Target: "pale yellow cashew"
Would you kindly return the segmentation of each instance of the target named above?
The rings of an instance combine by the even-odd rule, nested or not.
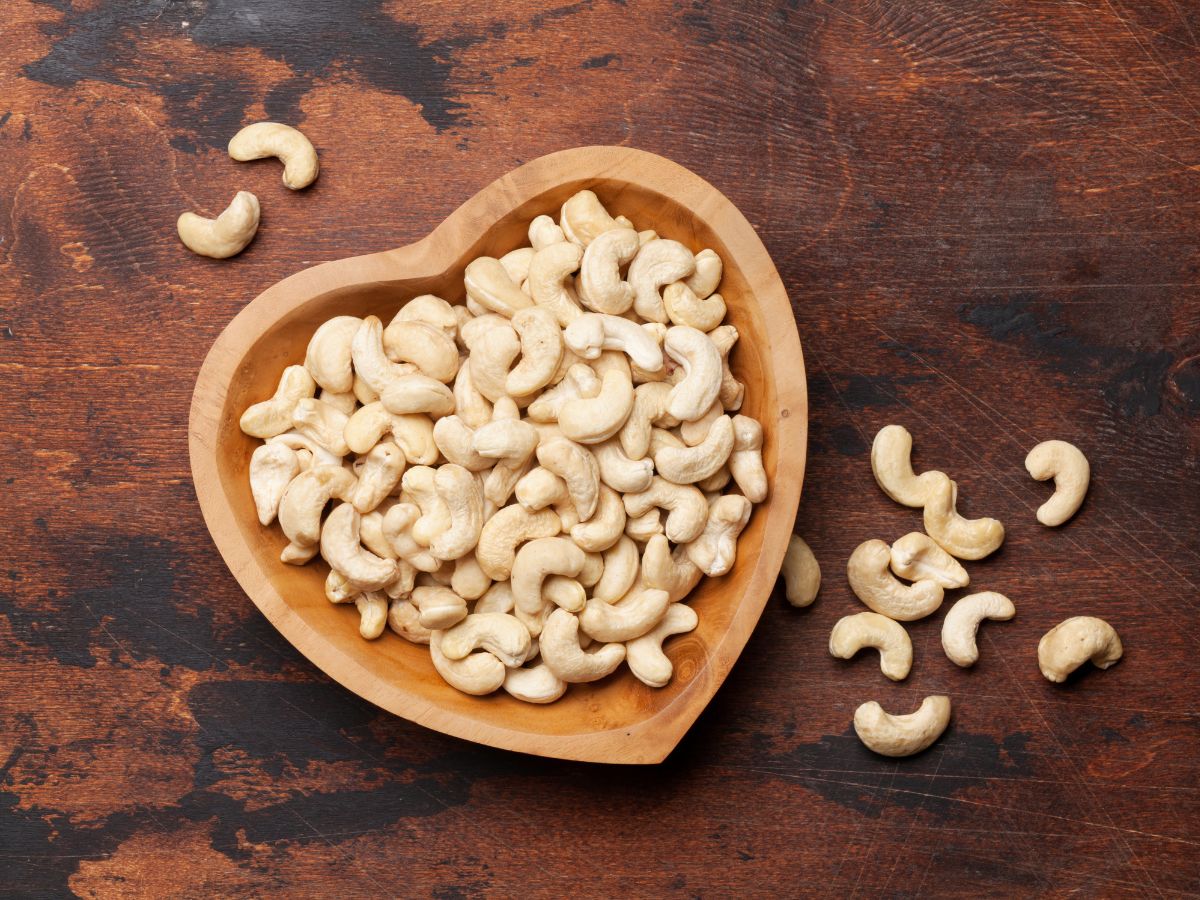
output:
[[[890,548],[882,540],[869,540],[858,546],[852,554],[847,564],[847,575],[851,588],[859,599],[873,611],[899,621],[914,621],[929,615],[939,608],[944,596],[943,588],[935,581],[924,579],[910,585],[904,585],[893,577],[889,570]]]
[[[561,243],[567,240],[562,230],[549,215],[542,214],[534,218],[530,223],[527,233],[531,246],[531,255],[553,244]],[[514,282],[525,280],[514,277]]]
[[[615,228],[603,233],[590,243],[583,255],[578,280],[578,293],[580,301],[588,308],[598,313],[620,315],[628,311],[633,303],[634,291],[631,285],[621,279],[620,268],[630,262],[638,252],[640,245],[636,232],[625,228]]]
[[[473,653],[462,660],[448,660],[442,652],[441,647],[444,632],[436,629],[431,632],[429,645],[431,657],[435,670],[451,686],[467,694],[480,696],[492,693],[504,683],[507,670],[504,664],[491,653],[484,651]]]
[[[266,444],[280,444],[288,447],[296,451],[300,459],[303,472],[317,465],[342,466],[342,458],[332,453],[308,437],[295,431],[290,431],[267,439]]]
[[[468,613],[466,601],[458,595],[449,587],[440,585],[422,585],[413,588],[411,599],[419,612],[418,621],[422,626],[433,630],[450,628],[465,619]]]
[[[360,636],[367,640],[374,640],[381,636],[387,624],[388,610],[388,599],[386,595],[373,591],[360,594],[355,601],[356,608],[360,616],[359,629]]]
[[[443,332],[450,340],[452,345],[458,332],[459,322],[459,311],[466,311],[460,306],[453,306],[443,299],[432,294],[425,294],[413,298],[403,305],[392,319],[384,333],[384,343],[389,355],[394,355],[389,336],[393,326],[403,322],[418,322],[430,325]]]
[[[721,416],[712,425],[706,438],[699,444],[693,447],[679,447],[663,445],[654,449],[653,458],[656,469],[663,478],[678,484],[693,484],[710,477],[729,461],[735,442],[734,422],[727,416]]]
[[[540,306],[517,311],[512,318],[512,326],[520,338],[521,360],[505,376],[505,393],[512,397],[523,397],[540,390],[550,383],[561,362],[563,351],[562,333],[552,311]]]
[[[1025,468],[1034,479],[1041,481],[1053,478],[1055,482],[1055,494],[1037,510],[1037,518],[1040,523],[1051,527],[1061,525],[1075,515],[1084,500],[1090,481],[1090,466],[1084,454],[1072,444],[1059,440],[1041,442],[1031,450],[1025,459]]]
[[[196,254],[216,259],[230,258],[241,252],[255,236],[260,221],[260,205],[255,195],[245,191],[239,191],[229,206],[214,219],[205,218],[191,212],[182,212],[177,221],[177,231],[180,239],[187,248]]]
[[[729,470],[734,481],[745,496],[754,503],[762,502],[766,498],[768,491],[768,481],[762,458],[763,430],[761,424],[748,416],[738,415],[733,418],[734,442],[733,449],[729,459]]]
[[[623,535],[614,545],[603,553],[603,571],[601,576],[592,588],[592,597],[607,602],[614,602],[624,596],[632,586],[638,574],[639,562],[637,546],[631,538]]]
[[[460,622],[444,631],[441,644],[442,653],[447,659],[459,660],[478,650],[486,650],[510,668],[522,665],[530,651],[530,633],[515,617],[502,613],[470,613]]]
[[[718,497],[711,505],[703,533],[695,540],[687,544],[687,553],[692,562],[705,574],[716,577],[727,574],[732,568],[736,558],[737,539],[748,523],[752,509],[750,501],[743,496],[730,494]]]
[[[467,364],[470,368],[471,379],[475,389],[493,404],[501,397],[507,395],[507,376],[521,350],[521,342],[516,330],[506,322],[481,333],[471,332],[468,341],[470,355]]]
[[[458,350],[454,338],[454,330],[448,333],[443,327],[421,320],[400,318],[398,314],[382,333],[382,347],[389,359],[412,365],[420,372],[436,380],[447,384],[454,381],[460,365]],[[440,300],[431,295],[429,300]]]
[[[342,503],[335,507],[326,519],[320,533],[320,551],[322,556],[332,567],[342,573],[351,585],[363,591],[377,591],[387,584],[396,576],[396,564],[394,560],[379,557],[364,548],[359,539],[360,515],[350,503]]]
[[[662,299],[667,316],[672,324],[691,326],[706,333],[719,326],[726,316],[727,308],[721,295],[714,293],[701,299],[684,280],[666,286],[662,294]]]
[[[513,668],[506,671],[503,687],[505,691],[517,699],[530,703],[543,704],[554,702],[564,694],[567,688],[567,683],[556,676],[547,664],[541,662],[536,665],[524,668]]]
[[[911,639],[902,625],[887,617],[871,612],[861,612],[838,620],[831,633],[828,649],[833,657],[849,660],[865,647],[871,647],[879,650],[881,671],[888,678],[894,681],[905,680],[911,669],[913,654]]]
[[[695,611],[685,604],[676,603],[670,606],[661,621],[648,633],[627,643],[626,660],[632,673],[641,681],[651,687],[664,687],[671,679],[673,672],[673,664],[663,651],[662,644],[669,637],[690,632],[698,625],[698,617]]]
[[[390,442],[384,442],[377,445],[362,458],[362,467],[357,473],[358,480],[349,501],[359,513],[366,514],[378,507],[400,482],[406,465],[404,455],[398,446]]]
[[[569,367],[561,381],[548,388],[530,403],[526,411],[528,418],[533,422],[541,424],[556,423],[563,405],[570,400],[582,397],[594,397],[600,392],[601,382],[595,371],[590,366],[576,362]]]
[[[665,286],[691,275],[695,269],[695,257],[685,246],[673,240],[659,239],[643,245],[630,264],[627,278],[635,293],[633,309],[645,321],[664,323],[668,320],[660,289]]]
[[[646,542],[657,534],[664,534],[664,527],[660,510],[656,508],[652,508],[639,516],[629,515],[627,506],[627,518],[625,532],[627,536],[638,542]]]
[[[431,638],[432,630],[421,626],[419,622],[419,612],[416,606],[408,599],[393,600],[389,605],[387,625],[397,634],[411,643],[429,645]]]
[[[270,399],[251,405],[242,415],[239,422],[241,430],[248,435],[264,439],[271,438],[289,431],[292,427],[294,409],[299,400],[312,398],[316,392],[316,384],[305,367],[293,365],[284,369],[274,395]]]
[[[580,627],[593,639],[606,642],[621,642],[633,640],[646,634],[663,618],[670,604],[669,596],[665,590],[648,588],[638,590],[635,586],[631,593],[615,603],[610,604],[600,600],[590,599],[579,616]]]
[[[641,567],[641,578],[646,586],[667,591],[671,602],[675,603],[685,597],[698,584],[703,573],[687,554],[687,545],[682,545],[672,550],[666,537],[660,533],[649,538],[642,556]]]
[[[433,436],[438,448],[446,459],[473,472],[480,472],[493,466],[493,461],[480,455],[474,449],[474,430],[467,426],[456,414],[439,418],[433,427]]]
[[[650,371],[660,369],[663,365],[663,350],[653,332],[631,320],[617,316],[594,313],[585,313],[569,324],[562,334],[568,348],[583,359],[595,359],[605,350],[619,351],[627,355],[634,366]]]
[[[358,376],[353,376],[352,392],[359,403],[364,404],[368,404],[372,402],[378,401],[379,397],[377,393]]]
[[[911,714],[894,716],[884,712],[877,702],[871,701],[858,707],[854,716],[854,727],[861,741],[871,750],[883,756],[904,757],[918,753],[930,746],[943,733],[949,722],[951,713],[950,697],[942,695],[927,696],[917,711]]]
[[[961,559],[974,560],[984,558],[999,548],[1004,539],[1005,531],[1002,523],[992,518],[966,519],[959,515],[955,508],[957,488],[953,481],[941,473],[937,473],[940,477],[928,493],[924,508],[923,520],[926,533],[951,554]]]
[[[346,576],[334,569],[330,569],[324,585],[324,591],[327,598],[331,603],[342,604],[350,602],[356,598],[360,592],[350,584]]]
[[[581,521],[586,521],[594,514],[599,497],[599,468],[594,456],[584,447],[564,437],[554,437],[539,444],[536,451],[538,463],[566,481],[571,500]]]
[[[345,456],[350,452],[344,438],[344,430],[349,418],[333,406],[314,398],[305,398],[297,401],[292,414],[293,425],[296,430],[336,456]]]
[[[620,443],[624,453],[632,460],[642,460],[649,451],[653,425],[672,427],[679,424],[679,420],[669,414],[668,406],[673,386],[662,382],[651,382],[637,386],[635,390],[634,406],[619,434]]]
[[[979,653],[976,641],[977,628],[984,619],[1009,620],[1015,616],[1015,606],[1006,596],[995,592],[982,592],[963,597],[954,604],[944,618],[941,633],[941,642],[948,658],[958,666],[969,667],[978,660]]]
[[[565,481],[546,468],[538,466],[530,469],[517,483],[514,490],[515,497],[522,507],[532,512],[552,507],[564,525],[564,530],[568,530],[579,523],[579,518],[571,499],[570,494]]]
[[[280,527],[291,543],[298,547],[315,547],[319,541],[321,530],[321,514],[330,499],[348,500],[357,481],[351,472],[339,465],[331,466],[316,466],[292,479],[284,493],[279,504],[278,517]]]
[[[623,499],[628,517],[639,517],[649,512],[654,506],[668,511],[665,529],[666,537],[674,543],[688,543],[697,539],[705,529],[709,514],[708,504],[701,492],[694,487],[687,485],[677,485],[655,475],[647,491],[625,494]]]
[[[399,556],[385,535],[383,529],[384,514],[376,509],[361,515],[359,530],[359,538],[363,546],[379,557],[389,559],[398,560]],[[388,587],[395,591],[400,589],[400,585],[390,581]],[[410,570],[415,577],[415,571],[405,563],[405,578]]]
[[[319,160],[314,147],[307,137],[298,130],[285,124],[270,122],[260,122],[243,127],[228,143],[228,155],[236,161],[248,161],[271,157],[278,158],[284,165],[282,179],[285,186],[292,190],[303,189],[315,181],[319,173]]]
[[[516,554],[512,569],[512,590],[517,609],[529,614],[535,614],[543,605],[543,583],[549,575],[577,576],[585,564],[584,552],[568,538],[548,537],[530,540]],[[582,607],[578,606],[567,611],[578,612]]]
[[[508,273],[498,260],[490,257],[480,257],[467,265],[463,276],[468,297],[488,311],[510,318],[520,309],[534,306],[534,301],[513,282]]]
[[[510,578],[517,547],[526,541],[554,536],[560,533],[560,519],[552,510],[543,510],[533,513],[514,503],[500,510],[484,523],[476,550],[476,556],[483,571],[494,581],[504,581]]]
[[[721,258],[715,251],[705,248],[695,255],[694,265],[695,269],[694,273],[682,282],[701,300],[708,298],[719,286],[723,273],[723,264]]]
[[[455,404],[453,394],[445,384],[421,374],[407,374],[390,381],[380,393],[381,401],[385,409],[396,415],[427,414],[436,418],[453,413]]]
[[[558,424],[564,436],[579,443],[596,444],[613,437],[623,426],[634,405],[634,388],[630,376],[616,369],[610,369],[604,373],[599,394],[592,398],[579,398],[566,401],[561,407]]]
[[[587,190],[581,190],[568,199],[561,208],[559,224],[566,239],[585,248],[603,232],[616,228],[623,227],[624,223],[614,218],[607,212],[594,192]]]
[[[785,596],[791,605],[800,608],[809,606],[815,599],[820,589],[821,575],[819,564],[809,546],[800,536],[793,534],[789,539],[788,547],[784,557],[782,569],[785,585]]]
[[[729,365],[728,358],[739,336],[737,329],[731,325],[723,325],[710,331],[708,335],[718,349],[722,362],[721,386],[718,398],[725,410],[729,412],[740,410],[744,397],[746,387],[734,377]]]
[[[491,587],[493,583],[482,570],[473,552],[456,560],[450,586],[458,595],[469,601],[481,598]]]
[[[947,590],[967,586],[970,580],[965,568],[953,557],[928,536],[920,532],[912,532],[896,540],[891,547],[891,567],[894,573],[900,577],[912,581],[927,579],[934,581]]]
[[[338,316],[326,321],[316,329],[307,347],[304,365],[318,385],[327,390],[338,393],[354,390],[355,380],[352,364],[352,342],[362,322],[361,318],[350,316]]]
[[[618,440],[614,438],[589,446],[597,462],[601,481],[619,493],[644,491],[649,487],[654,473],[654,466],[652,460],[646,458],[634,460],[625,455]]]
[[[492,403],[474,386],[469,363],[463,363],[456,376],[452,392],[455,400],[457,414],[470,428],[478,428],[490,421],[492,416]]]
[[[1123,653],[1122,643],[1117,633],[1110,624],[1101,619],[1087,616],[1077,616],[1065,620],[1044,635],[1038,645],[1038,658],[1040,671],[1048,680],[1058,683],[1065,681],[1068,675],[1089,659],[1096,668],[1107,669],[1118,661]]]
[[[333,407],[347,416],[351,415],[359,404],[353,392],[339,393],[330,392],[322,389],[317,396],[317,399]]]
[[[668,401],[667,410],[671,416],[681,421],[687,421],[701,418],[720,394],[722,381],[722,357],[717,347],[707,334],[694,328],[676,325],[668,329],[663,346],[666,354],[680,364],[684,372],[684,378],[671,389]]]
[[[570,530],[571,538],[580,548],[591,553],[596,553],[606,550],[618,541],[623,535],[627,516],[620,495],[605,485],[601,483],[597,506],[593,516],[586,521],[575,525]]]
[[[428,547],[435,536],[449,528],[451,519],[449,511],[437,491],[436,482],[437,468],[425,466],[415,466],[408,469],[402,477],[402,490],[401,499],[414,503],[419,507],[421,515],[413,524],[412,531],[413,538],[424,547]]]
[[[438,456],[438,449],[433,437],[433,421],[426,415],[418,414],[392,416],[391,428],[393,440],[404,452],[407,462],[412,465],[430,465],[436,461]]]
[[[300,464],[296,451],[285,445],[277,443],[266,443],[256,448],[251,457],[249,468],[249,480],[258,518],[263,526],[269,525],[276,517],[282,497],[288,485],[300,472]]]
[[[680,423],[678,435],[684,445],[693,447],[703,442],[708,435],[713,424],[725,414],[719,400],[713,403],[701,418],[694,420]]]
[[[473,612],[478,613],[496,612],[505,613],[513,613],[515,606],[515,601],[512,594],[511,581],[492,582],[492,583],[476,603]]]
[[[537,307],[553,315],[556,324],[564,328],[583,314],[574,288],[571,283],[571,275],[579,268],[583,251],[577,244],[566,242],[558,242],[543,247],[534,254],[530,264],[528,276],[528,289]]]
[[[448,510],[450,517],[450,524],[448,528],[435,536],[430,543],[430,551],[435,557],[445,560],[456,560],[471,551],[478,542],[484,521],[482,487],[478,479],[468,469],[452,464],[446,464],[438,467],[435,479],[435,487],[437,494]]]
[[[929,471],[917,476],[913,471],[910,460],[912,444],[912,436],[903,426],[892,424],[881,429],[874,439],[871,451],[871,466],[877,482],[886,495],[902,505],[918,508],[924,506],[930,494],[945,476],[941,472]]]
[[[420,572],[432,572],[440,568],[444,562],[432,556],[427,547],[416,541],[412,534],[413,525],[421,516],[421,509],[413,503],[400,503],[390,508],[384,515],[382,527],[384,536],[400,559],[406,562]]]
[[[568,683],[581,683],[599,680],[614,671],[624,660],[626,651],[624,645],[619,643],[609,643],[592,652],[585,652],[579,644],[579,619],[574,615],[560,608],[551,612],[544,625],[539,640],[540,655],[544,662],[557,677]]]
[[[398,379],[416,372],[416,367],[406,363],[395,363],[388,358],[383,348],[383,327],[381,322],[375,315],[364,318],[351,343],[352,362],[356,376],[360,377],[373,390],[381,395],[385,392],[385,388]]]

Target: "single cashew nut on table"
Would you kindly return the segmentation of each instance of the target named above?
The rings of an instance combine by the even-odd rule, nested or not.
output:
[[[809,606],[815,599],[820,589],[821,575],[819,564],[809,546],[800,536],[793,534],[790,538],[783,562],[782,571],[785,584],[785,596],[792,606],[801,608]]]
[[[879,649],[881,672],[892,681],[900,681],[906,678],[911,669],[913,654],[911,639],[902,625],[890,618],[871,612],[864,612],[844,617],[835,624],[830,637],[829,650],[834,657],[849,660],[865,646]]]
[[[872,470],[881,489],[893,500],[903,505],[918,508],[924,506],[929,494],[943,476],[940,472],[926,472],[918,476],[913,472],[910,459],[912,444],[912,436],[903,426],[892,424],[881,429],[874,439],[871,451]]]
[[[270,399],[252,405],[242,415],[239,422],[241,430],[248,435],[265,439],[283,434],[291,429],[295,407],[300,400],[313,398],[317,385],[304,367],[294,365],[285,368],[274,394]]]
[[[229,206],[214,219],[205,218],[191,212],[185,212],[177,219],[177,231],[181,240],[188,249],[197,254],[216,259],[229,258],[241,252],[255,236],[260,220],[260,205],[255,195],[245,191],[239,191]]]
[[[355,378],[352,363],[352,344],[362,322],[360,318],[352,316],[337,316],[325,322],[316,329],[307,347],[304,365],[314,379],[323,389],[338,393],[354,390]]]
[[[746,497],[732,494],[718,497],[710,506],[707,521],[702,534],[687,545],[688,556],[705,574],[716,577],[727,574],[732,568],[736,558],[737,539],[748,523],[752,510],[752,504]]]
[[[320,551],[323,558],[335,569],[342,573],[350,584],[364,591],[379,591],[396,576],[396,561],[377,556],[362,546],[359,535],[361,516],[350,503],[342,503],[335,507],[326,520],[321,530],[320,541]]]
[[[651,687],[664,687],[670,680],[673,673],[673,664],[663,651],[662,644],[669,637],[690,632],[698,625],[698,616],[692,608],[684,604],[676,603],[669,607],[661,621],[647,634],[626,643],[626,660],[632,673],[641,681]]]
[[[1031,450],[1025,459],[1025,468],[1034,479],[1041,481],[1053,478],[1055,482],[1055,494],[1037,510],[1037,519],[1041,524],[1053,527],[1065,523],[1077,512],[1083,501],[1090,482],[1090,466],[1084,454],[1072,444],[1059,440],[1041,442]]]
[[[882,540],[868,540],[855,549],[847,564],[847,575],[851,588],[859,599],[873,611],[899,621],[915,621],[931,614],[940,607],[944,596],[943,588],[933,580],[925,579],[910,585],[901,584],[889,571],[890,547]]]
[[[1087,616],[1077,616],[1065,620],[1044,635],[1038,645],[1038,659],[1041,672],[1048,680],[1058,683],[1065,681],[1068,675],[1089,659],[1096,668],[1107,669],[1118,661],[1123,653],[1122,643],[1115,629],[1103,619]]]
[[[957,488],[953,481],[941,473],[936,473],[939,477],[929,492],[925,501],[923,519],[926,533],[952,555],[961,559],[973,560],[982,559],[998,549],[1003,542],[1005,534],[1003,524],[993,518],[966,519],[957,513],[955,506],[957,493]]]
[[[869,749],[883,756],[904,757],[916,754],[927,748],[943,733],[949,722],[951,713],[950,697],[942,695],[927,696],[917,711],[906,715],[889,715],[875,700],[865,703],[858,707],[854,715],[854,728],[860,739]]]
[[[910,532],[891,544],[891,569],[899,577],[912,581],[927,579],[934,581],[947,590],[967,586],[970,580],[967,571],[958,561],[928,536],[920,532]]]
[[[445,630],[442,636],[441,651],[447,659],[456,660],[464,658],[474,651],[482,649],[492,653],[507,667],[513,668],[522,665],[530,652],[530,633],[515,617],[504,613],[471,613],[459,623]]]
[[[248,161],[271,157],[277,158],[284,164],[283,183],[291,190],[303,189],[315,181],[319,173],[319,163],[317,153],[308,138],[295,128],[280,123],[260,122],[243,127],[228,143],[228,155],[236,161]]]
[[[584,651],[579,644],[579,619],[574,615],[560,608],[554,610],[547,619],[539,638],[540,655],[544,662],[557,677],[569,683],[581,683],[599,680],[614,671],[625,660],[626,648],[622,643],[609,643],[591,652]]]
[[[651,322],[666,323],[668,319],[660,288],[691,275],[695,270],[695,258],[688,248],[674,240],[659,239],[642,246],[630,264],[627,278],[634,291],[634,311],[643,319]]]
[[[620,268],[631,261],[638,252],[640,245],[636,232],[623,228],[615,228],[603,233],[590,243],[583,255],[578,280],[578,294],[581,301],[586,307],[598,313],[620,315],[628,311],[632,305],[634,297],[634,288],[620,277]]]
[[[961,598],[954,604],[944,618],[941,633],[942,646],[948,658],[957,665],[963,667],[970,667],[978,660],[979,652],[976,641],[977,628],[984,619],[1009,620],[1015,616],[1015,606],[1006,596],[995,592],[981,592]]]
[[[295,450],[282,444],[265,443],[254,450],[249,465],[249,477],[252,495],[260,524],[267,526],[275,519],[283,494],[293,478],[300,473],[300,464]]]

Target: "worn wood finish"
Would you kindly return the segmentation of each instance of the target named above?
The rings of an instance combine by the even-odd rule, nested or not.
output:
[[[1192,0],[1070,2],[580,2],[453,5],[441,2],[15,2],[0,7],[0,482],[4,491],[0,612],[0,880],[10,896],[202,896],[919,894],[1165,896],[1200,891],[1200,673],[1197,668],[1200,405],[1199,177],[1200,9]],[[382,711],[332,682],[281,638],[230,576],[206,531],[188,473],[186,430],[191,389],[205,353],[235,314],[269,285],[312,264],[410,244],[499,175],[554,149],[620,143],[666,155],[716,185],[747,215],[773,257],[792,302],[810,374],[810,451],[798,524],[826,570],[821,597],[808,612],[789,609],[777,588],[738,664],[678,749],[659,766],[621,768],[538,759],[461,742]],[[1002,518],[1010,536],[996,557],[969,566],[974,588],[1008,593],[1019,610],[1013,622],[984,624],[978,666],[959,671],[939,653],[940,614],[913,625],[914,671],[905,683],[887,683],[873,659],[832,660],[825,646],[832,623],[858,607],[841,572],[855,544],[917,528],[919,515],[891,504],[872,483],[866,453],[873,432],[893,420],[914,431],[918,465],[942,468],[959,481],[966,512]],[[924,756],[901,762],[871,757],[849,732],[853,707],[869,697],[900,708],[942,691],[956,704],[951,729]],[[1094,613],[1119,627],[1127,656],[1110,670],[1051,686],[1036,672],[1036,640],[1058,620]],[[222,147],[242,123],[266,116],[300,124],[322,152],[322,178],[305,193],[286,192],[276,163],[232,164]],[[1051,436],[1077,442],[1093,463],[1093,487],[1078,517],[1059,531],[1039,527],[1033,513],[1050,491],[1023,473],[1025,451]],[[178,246],[172,223],[183,208],[218,212],[240,187],[263,199],[264,228],[245,254],[227,263],[194,258]]]
[[[661,762],[700,714],[737,660],[771,593],[793,525],[803,477],[807,410],[803,362],[790,305],[779,276],[753,228],[720,192],[689,171],[652,153],[619,147],[588,147],[549,154],[499,178],[461,206],[425,238],[409,246],[320,265],[291,276],[258,296],[221,333],[201,368],[191,404],[189,436],[193,481],[209,530],[240,585],[287,639],[335,681],[396,714],[455,736],[510,750],[582,761],[635,764]],[[463,268],[479,255],[498,257],[527,243],[528,224],[537,214],[556,214],[568,198],[583,188],[593,190],[609,209],[698,251],[713,248],[725,262],[721,290],[729,297],[727,321],[739,328],[739,344],[729,358],[732,371],[747,388],[742,411],[764,423],[763,462],[774,489],[746,527],[740,565],[722,579],[704,579],[688,598],[701,619],[695,631],[668,644],[677,674],[664,689],[649,689],[627,670],[593,684],[576,685],[551,706],[533,706],[499,692],[485,698],[468,696],[447,685],[434,669],[427,650],[389,632],[369,643],[359,637],[355,609],[330,605],[323,592],[326,565],[288,566],[278,558],[287,541],[277,527],[259,526],[248,486],[249,457],[261,442],[243,435],[237,422],[248,405],[272,395],[284,365],[302,364],[310,337],[321,323],[339,314],[376,315],[386,322],[411,297],[432,293],[454,303],[464,303]]]

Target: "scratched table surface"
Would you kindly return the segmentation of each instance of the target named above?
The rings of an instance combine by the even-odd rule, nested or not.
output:
[[[1200,541],[1200,215],[1200,5],[1194,1],[746,3],[602,1],[498,4],[351,0],[13,0],[0,7],[0,475],[0,894],[7,896],[716,896],[912,894],[1158,896],[1200,893]],[[236,312],[268,285],[310,264],[410,243],[499,174],[548,151],[597,142],[643,147],[687,165],[728,194],[760,232],[790,293],[809,371],[811,441],[798,529],[816,550],[825,583],[814,607],[794,610],[777,590],[727,684],[662,766],[618,769],[513,755],[448,738],[378,710],[329,680],[272,630],[226,570],[204,527],[188,471],[186,421],[193,382],[206,350]],[[867,457],[873,433],[893,421],[915,433],[917,468],[941,468],[958,480],[965,514],[1000,517],[1009,533],[1001,552],[970,567],[973,588],[1009,594],[1018,618],[982,627],[980,664],[957,670],[939,650],[940,614],[911,626],[916,665],[905,683],[886,682],[872,653],[847,663],[829,657],[826,637],[837,618],[861,609],[844,580],[845,559],[859,542],[919,529],[919,512],[891,504],[874,485]],[[954,723],[930,752],[903,762],[872,756],[849,727],[854,707],[872,697],[901,712],[934,692],[953,697]],[[1036,641],[1060,619],[1097,614],[1118,627],[1127,651],[1118,666],[1052,686],[1037,672]],[[240,125],[264,118],[299,124],[321,151],[322,178],[303,194],[284,191],[277,163],[233,164],[223,146]],[[1024,474],[1025,452],[1048,437],[1076,442],[1092,460],[1093,484],[1081,513],[1062,530],[1042,529],[1033,512],[1051,490]],[[240,188],[263,199],[263,227],[247,253],[226,263],[196,258],[177,244],[173,221],[184,208],[217,213]]]

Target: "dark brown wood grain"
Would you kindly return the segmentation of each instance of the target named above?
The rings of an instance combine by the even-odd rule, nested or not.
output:
[[[1068,2],[526,3],[18,0],[0,8],[0,477],[5,505],[0,527],[0,893],[13,896],[371,896],[911,894],[1153,896],[1200,892],[1200,488],[1200,6],[1189,0]],[[637,146],[672,158],[708,179],[743,209],[771,252],[792,298],[810,375],[810,455],[798,525],[825,569],[820,600],[797,612],[777,592],[732,675],[665,764],[628,770],[533,759],[456,741],[381,712],[328,680],[279,637],[238,588],[206,534],[189,477],[185,426],[192,385],[205,351],[232,316],[265,287],[310,264],[412,243],[482,186],[521,162],[563,147],[602,143]],[[854,545],[917,528],[918,513],[892,505],[873,485],[866,454],[872,434],[890,421],[915,433],[917,466],[942,468],[958,480],[966,513],[1001,518],[1010,536],[996,557],[969,566],[974,587],[1008,593],[1018,618],[983,626],[979,665],[959,671],[939,651],[940,615],[910,626],[917,659],[907,682],[887,683],[872,660],[836,661],[825,650],[829,627],[857,606],[841,571]],[[935,691],[953,696],[953,726],[927,754],[902,762],[872,757],[849,730],[853,707],[870,697],[900,709]],[[1120,629],[1127,655],[1116,667],[1051,686],[1036,671],[1036,639],[1073,614],[1099,614]],[[232,164],[222,146],[241,123],[267,117],[300,124],[322,153],[322,178],[308,192],[284,192],[276,163]],[[1025,451],[1046,437],[1076,442],[1092,460],[1093,486],[1081,513],[1062,530],[1044,530],[1032,516],[1049,491],[1023,473]],[[172,224],[182,209],[219,211],[239,187],[263,199],[263,229],[246,254],[227,263],[198,259],[179,247]]]

